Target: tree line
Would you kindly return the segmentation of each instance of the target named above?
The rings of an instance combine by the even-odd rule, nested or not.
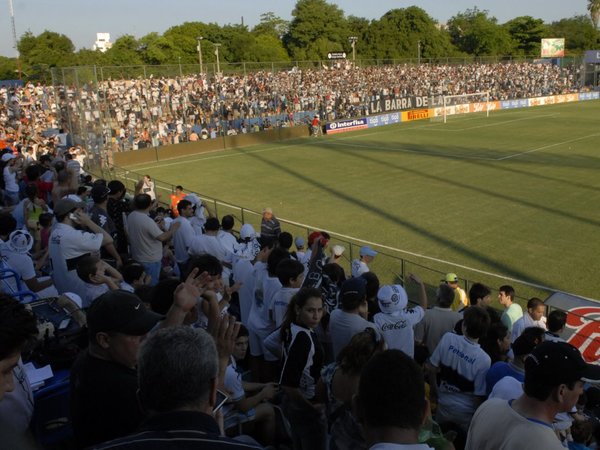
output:
[[[112,66],[181,64],[198,64],[197,37],[202,36],[203,62],[211,65],[215,60],[214,44],[220,44],[219,57],[221,62],[288,62],[326,59],[328,53],[342,51],[352,55],[351,37],[356,37],[355,49],[357,60],[389,60],[421,57],[421,59],[470,56],[540,56],[540,39],[548,37],[564,37],[566,41],[566,53],[570,56],[580,55],[585,50],[600,48],[600,33],[597,26],[600,13],[600,0],[589,0],[588,9],[590,16],[581,15],[563,19],[547,24],[542,20],[529,16],[520,16],[502,24],[487,11],[475,7],[456,14],[445,24],[439,24],[421,8],[414,6],[390,10],[378,19],[372,20],[345,14],[341,8],[324,0],[298,0],[292,13],[292,21],[285,21],[271,12],[262,13],[260,23],[251,29],[243,24],[219,25],[215,23],[187,22],[170,28],[162,34],[152,32],[138,39],[131,35],[125,35],[116,39],[111,48],[104,53],[98,50],[82,49],[77,51],[68,36],[52,31],[46,31],[36,36],[27,31],[19,40],[18,47],[24,78],[36,79],[53,67],[83,66],[87,65]],[[0,57],[0,79],[16,79],[17,58]]]

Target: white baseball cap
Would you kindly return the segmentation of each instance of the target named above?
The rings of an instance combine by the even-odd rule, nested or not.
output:
[[[407,295],[405,289],[400,285],[384,285],[379,290],[377,296],[379,306],[382,312],[388,314],[392,314],[400,311],[407,307],[408,301]]]

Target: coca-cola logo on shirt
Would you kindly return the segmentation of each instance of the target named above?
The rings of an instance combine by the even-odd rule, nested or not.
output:
[[[381,326],[382,331],[389,331],[393,330],[406,328],[407,325],[405,320],[400,320],[400,321],[393,323],[386,323]]]

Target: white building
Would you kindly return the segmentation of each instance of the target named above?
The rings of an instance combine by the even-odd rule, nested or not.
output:
[[[95,43],[93,47],[93,50],[99,50],[102,52],[104,52],[112,47],[112,42],[110,42],[110,33],[97,33],[96,35],[96,39]]]

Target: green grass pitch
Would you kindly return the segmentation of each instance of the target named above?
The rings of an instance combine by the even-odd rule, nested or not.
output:
[[[482,113],[450,117],[448,123],[419,121],[341,134],[197,155],[150,165],[130,166],[131,169],[212,197],[256,210],[271,205],[277,216],[357,238],[496,274],[500,274],[593,298],[600,298],[600,235],[600,101],[590,101],[524,109],[493,111],[488,119]],[[453,270],[472,280],[485,280],[496,289],[502,282],[451,264],[440,263],[398,253],[416,263],[442,271]],[[427,281],[434,285],[439,274],[431,272]],[[417,266],[409,269],[421,273],[428,271]],[[389,273],[400,270],[390,267]]]

